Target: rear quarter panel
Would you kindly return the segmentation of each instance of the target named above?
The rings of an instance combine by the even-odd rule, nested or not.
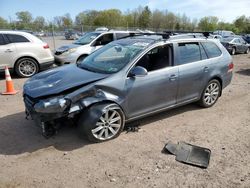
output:
[[[18,55],[15,57],[16,59],[15,61],[20,58],[23,57],[27,56],[32,57],[37,60],[37,62],[41,63],[55,60],[50,49],[44,49],[43,46],[45,44],[41,43],[26,42],[24,43],[15,43],[16,48],[17,52]]]

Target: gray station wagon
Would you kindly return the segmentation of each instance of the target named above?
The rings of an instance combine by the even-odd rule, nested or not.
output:
[[[81,63],[68,65],[35,75],[25,83],[23,93],[27,116],[31,116],[42,129],[43,135],[48,136],[53,134],[58,124],[66,119],[71,119],[76,120],[80,135],[85,135],[89,140],[97,142],[109,140],[118,136],[124,128],[125,123],[134,120],[159,112],[193,102],[197,102],[203,107],[209,107],[213,106],[221,95],[224,88],[231,82],[233,65],[231,56],[227,51],[217,40],[197,38],[178,38],[178,36],[163,37],[156,34],[148,36],[144,35],[126,38],[112,42],[88,56]]]

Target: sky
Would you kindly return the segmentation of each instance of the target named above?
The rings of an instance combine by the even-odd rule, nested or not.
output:
[[[0,0],[0,16],[8,20],[12,19],[12,20],[16,19],[15,13],[19,11],[29,11],[33,17],[42,16],[46,18],[46,20],[52,20],[56,16],[61,16],[69,12],[73,20],[77,14],[85,10],[101,10],[113,8],[119,9],[123,12],[137,8],[139,6],[144,6],[148,5],[151,10],[157,9],[162,10],[167,10],[177,14],[185,14],[192,19],[197,18],[199,19],[205,16],[217,16],[221,21],[232,22],[236,18],[242,15],[250,16],[250,0],[126,0],[92,0],[88,1],[80,0]]]

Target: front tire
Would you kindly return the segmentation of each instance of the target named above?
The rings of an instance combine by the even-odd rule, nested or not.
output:
[[[202,94],[201,98],[199,102],[200,106],[207,108],[212,107],[217,101],[221,94],[221,85],[219,81],[215,79],[212,79],[207,85]]]
[[[101,142],[110,140],[115,138],[119,136],[122,131],[124,127],[125,121],[125,117],[123,112],[119,106],[115,104],[95,104],[85,111],[83,113],[80,118],[78,122],[78,129],[80,136],[85,136],[89,140],[93,142]]]
[[[248,54],[250,50],[250,48],[247,48],[246,52],[245,50],[245,54]]]
[[[21,77],[25,78],[30,77],[36,74],[39,70],[38,64],[34,59],[30,58],[22,58],[18,60],[15,66],[15,71],[19,77]]]
[[[231,55],[235,55],[236,53],[236,49],[237,48],[233,47],[231,53]]]

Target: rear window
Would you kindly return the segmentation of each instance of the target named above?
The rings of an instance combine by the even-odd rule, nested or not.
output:
[[[0,35],[0,45],[5,45],[5,42],[3,37],[1,33]]]
[[[180,43],[178,44],[179,52],[179,64],[184,64],[192,62],[199,61],[201,60],[200,48],[198,43]]]
[[[220,56],[222,53],[221,51],[215,43],[211,42],[203,42],[202,44],[205,49],[206,52],[209,58],[212,58]]]
[[[29,40],[23,36],[14,34],[6,34],[7,38],[9,39],[10,43],[16,43],[29,42]]]

